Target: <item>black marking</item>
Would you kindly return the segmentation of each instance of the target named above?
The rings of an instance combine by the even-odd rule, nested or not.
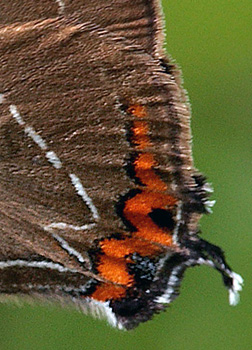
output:
[[[196,184],[198,188],[202,188],[206,183],[207,182],[206,177],[202,174],[198,173],[196,174],[195,174],[192,176],[195,181]]]
[[[206,207],[206,203],[210,195],[203,187],[207,184],[206,179],[203,175],[199,174],[196,174],[192,177],[195,181],[195,187],[192,187],[184,189],[183,193],[186,197],[186,199],[187,199],[183,205],[183,211],[187,212],[188,213],[194,213],[207,214],[208,212],[207,208]]]
[[[230,275],[231,268],[229,266],[226,262],[224,253],[221,248],[208,242],[204,240],[199,238],[197,241],[187,240],[184,241],[184,245],[189,248],[191,253],[191,257],[195,259],[201,258],[206,261],[208,260],[212,261],[215,269],[221,273],[223,280],[224,284],[228,289],[233,283],[233,279]]]
[[[130,146],[134,148],[136,145],[136,143],[134,141],[134,132],[133,130],[134,128],[132,120],[131,122],[127,122],[125,126],[126,132],[126,138],[127,142],[131,145]]]
[[[129,104],[130,103],[128,103],[124,100],[125,101],[120,101],[119,104],[119,108],[123,114],[129,114],[128,112]]]
[[[178,289],[185,269],[184,262],[189,258],[179,254],[174,254],[166,259],[159,268],[159,272],[156,271],[153,276],[152,281],[150,275],[150,282],[148,279],[144,280],[148,282],[144,288],[141,282],[134,287],[127,290],[127,296],[118,300],[111,300],[110,305],[115,315],[127,330],[135,328],[139,323],[148,321],[154,314],[158,313],[164,309],[166,305],[157,302],[156,299],[164,294],[168,286],[169,280],[170,277],[176,267],[181,266],[181,268],[176,275],[178,281],[172,286],[173,290],[170,297],[172,301],[179,294]],[[136,255],[135,258],[143,262],[143,267],[148,264],[147,260],[142,259]],[[151,262],[149,259],[149,265]],[[159,265],[157,261],[156,265]]]
[[[113,239],[118,240],[122,240],[122,241],[128,238],[128,237],[125,233],[119,232],[115,233],[112,233],[110,236],[100,240],[98,241],[101,242],[105,240],[109,240]]]
[[[173,212],[169,210],[156,208],[157,209],[153,209],[148,215],[152,220],[155,224],[162,228],[166,228],[171,231],[174,229],[175,225],[175,223],[173,217]]]
[[[118,301],[111,302],[112,309],[114,313],[115,313],[117,317],[121,317],[126,318],[133,317],[142,310],[146,310],[146,313],[148,313],[148,305],[147,300],[141,299],[140,300],[137,296],[134,298],[124,298]]]
[[[163,59],[158,60],[160,61],[160,64],[162,68],[162,71],[167,74],[172,75],[173,73],[173,69],[175,68],[174,65],[167,62]]]
[[[121,219],[126,227],[127,227],[129,231],[133,232],[137,231],[136,227],[132,225],[132,223],[128,220],[125,218],[124,211],[125,205],[128,200],[135,197],[138,194],[142,193],[142,190],[138,189],[131,189],[128,193],[120,197],[119,201],[116,203],[115,208],[117,214]]]
[[[130,257],[133,262],[128,264],[128,269],[130,274],[134,276],[134,279],[135,283],[140,285],[142,289],[147,288],[151,282],[152,282],[157,270],[157,263],[156,259],[151,259],[148,257],[143,257],[140,255],[136,253],[135,253]]]
[[[146,186],[145,184],[141,182],[141,179],[136,176],[135,167],[135,163],[139,156],[139,153],[135,152],[133,154],[132,152],[129,158],[128,157],[127,163],[124,167],[128,177],[134,180],[135,184],[139,186]]]
[[[99,257],[104,254],[101,247],[100,246],[100,239],[96,239],[93,244],[93,248],[90,248],[87,253],[88,253],[89,258],[91,265],[91,269],[90,271],[95,274],[99,274],[99,272],[97,268],[99,265]]]

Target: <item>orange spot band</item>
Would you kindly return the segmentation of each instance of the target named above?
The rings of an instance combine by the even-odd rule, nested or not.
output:
[[[127,110],[128,113],[140,119],[134,121],[131,129],[132,135],[131,141],[138,155],[134,157],[133,166],[136,178],[140,180],[142,185],[137,187],[142,190],[133,197],[126,200],[124,204],[123,215],[134,227],[136,231],[122,239],[109,238],[100,242],[100,247],[103,253],[99,255],[99,262],[97,268],[100,275],[105,279],[115,284],[104,283],[98,286],[92,297],[98,300],[103,301],[113,299],[118,299],[126,296],[126,288],[130,287],[134,285],[134,276],[128,273],[127,264],[132,262],[130,257],[133,253],[137,253],[143,257],[147,256],[152,257],[162,253],[163,249],[158,245],[165,246],[169,246],[173,245],[172,238],[172,233],[166,228],[158,226],[149,215],[155,209],[161,209],[174,211],[177,201],[175,198],[167,194],[167,185],[155,172],[154,167],[157,165],[153,155],[150,151],[152,144],[149,135],[149,129],[148,122],[142,119],[147,117],[147,112],[145,107],[137,104],[130,106]],[[114,285],[121,284],[119,286]]]

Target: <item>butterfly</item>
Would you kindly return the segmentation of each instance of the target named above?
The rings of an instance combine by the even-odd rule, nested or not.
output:
[[[164,51],[163,21],[160,1],[154,0],[125,1],[121,0],[86,1],[74,0],[46,0],[39,4],[31,0],[4,0],[1,5],[0,24],[0,202],[1,231],[0,264],[0,294],[7,300],[12,295],[71,303],[85,312],[90,312],[95,316],[107,318],[110,324],[121,329],[132,329],[168,306],[178,295],[181,281],[186,269],[198,265],[207,265],[219,271],[228,290],[231,304],[236,304],[243,280],[227,264],[220,248],[203,240],[199,235],[198,222],[202,214],[209,212],[212,203],[209,199],[211,189],[204,177],[194,168],[191,149],[190,110],[186,95],[181,85],[181,73]]]

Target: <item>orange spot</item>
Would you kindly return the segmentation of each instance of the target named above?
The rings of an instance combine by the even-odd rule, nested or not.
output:
[[[137,117],[142,118],[146,117],[147,113],[146,112],[146,108],[144,106],[140,105],[136,105],[138,104],[134,105],[131,105],[127,110],[127,112]]]
[[[167,186],[152,169],[152,166],[154,166],[155,162],[153,155],[149,153],[140,153],[139,155],[134,162],[135,167],[134,168],[136,177],[140,179],[143,184],[147,186],[150,190],[163,191],[167,190]]]
[[[101,242],[101,246],[103,253],[107,255],[108,256],[115,258],[122,258],[126,256],[135,253],[141,254],[139,255],[143,256],[152,256],[161,253],[161,249],[157,246],[149,242],[147,242],[137,238],[132,238],[128,237],[123,240],[111,239],[107,239]]]
[[[131,212],[131,211],[139,214],[148,215],[152,210],[157,208],[164,209],[171,208],[175,206],[177,202],[176,198],[173,197],[167,194],[163,193],[154,192],[154,191],[143,190],[142,192],[137,194],[132,198],[126,201],[126,204],[124,209],[124,213]]]
[[[167,230],[161,228],[156,225],[148,215],[152,210],[156,208],[163,209],[172,208],[176,203],[176,199],[173,197],[166,194],[153,192],[147,190],[138,194],[134,197],[126,201],[125,206],[123,212],[127,220],[129,220],[132,224],[137,230],[134,234],[135,237],[141,237],[152,242],[153,242],[168,246],[172,245],[172,237]]]
[[[136,171],[137,169],[146,170],[151,169],[151,168],[155,163],[155,161],[153,155],[149,153],[140,153],[137,158],[135,162],[134,163]]]
[[[139,220],[139,224],[143,225],[142,226],[141,229],[137,231],[134,235],[136,237],[140,237],[163,246],[173,246],[172,236],[167,233],[166,233],[151,221],[151,219],[146,219],[145,217],[145,220]]]
[[[132,276],[128,273],[127,269],[126,262],[124,259],[116,258],[105,255],[100,255],[100,260],[97,269],[100,275],[101,276],[105,279],[111,281],[111,282],[129,286],[133,284],[133,280]]]
[[[134,120],[133,127],[132,126],[134,133],[135,137],[146,135],[148,134],[149,130],[148,125],[146,121],[142,121],[136,120],[135,122]]]
[[[135,121],[133,125],[132,130],[134,137],[134,143],[136,143],[136,148],[139,149],[143,150],[144,149],[151,146],[151,143],[148,136],[148,132],[149,132],[147,123],[142,121]]]
[[[113,299],[119,299],[125,296],[126,294],[126,290],[124,287],[118,286],[112,284],[106,283],[102,283],[104,284],[99,285],[91,296],[94,299],[101,301],[105,301]]]

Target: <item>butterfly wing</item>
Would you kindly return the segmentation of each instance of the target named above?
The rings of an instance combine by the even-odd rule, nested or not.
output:
[[[125,155],[130,154],[130,145],[125,136],[126,132],[127,117],[120,109],[121,101],[144,103],[157,103],[150,108],[150,114],[156,115],[160,110],[159,102],[163,104],[167,101],[167,78],[153,58],[141,50],[133,51],[129,42],[124,42],[97,25],[89,22],[83,23],[77,18],[52,18],[2,26],[1,57],[1,116],[1,173],[3,229],[4,242],[2,250],[2,259],[26,259],[37,254],[47,259],[55,260],[55,249],[56,243],[49,234],[47,228],[61,231],[62,235],[74,248],[78,247],[83,254],[91,246],[95,238],[103,237],[122,229],[122,224],[114,209],[118,196],[136,185],[124,173]],[[67,265],[65,253],[60,250],[56,260]],[[164,108],[162,128],[170,111]],[[152,148],[160,153],[161,145],[157,142]],[[83,236],[81,227],[87,227],[89,234]],[[10,235],[16,244],[9,245]],[[160,86],[160,90],[153,91],[154,85]],[[138,62],[136,71],[134,62]],[[132,76],[127,73],[135,71]],[[153,127],[158,128],[158,122]],[[67,230],[61,228],[67,225]]]
[[[205,181],[194,169],[191,154],[188,104],[179,82],[179,73],[164,55],[159,1],[134,1],[134,7],[123,1],[84,2],[82,1],[57,1],[45,1],[41,7],[31,1],[5,1],[2,7],[0,34],[0,144],[1,154],[0,173],[1,229],[0,266],[1,272],[0,291],[7,294],[16,293],[69,298],[81,304],[86,303],[96,309],[104,309],[111,322],[120,327],[131,328],[146,320],[174,299],[184,271],[188,266],[205,263],[222,270],[225,284],[234,292],[233,278],[221,252],[197,238],[197,223],[202,213],[206,211],[207,198]]]

